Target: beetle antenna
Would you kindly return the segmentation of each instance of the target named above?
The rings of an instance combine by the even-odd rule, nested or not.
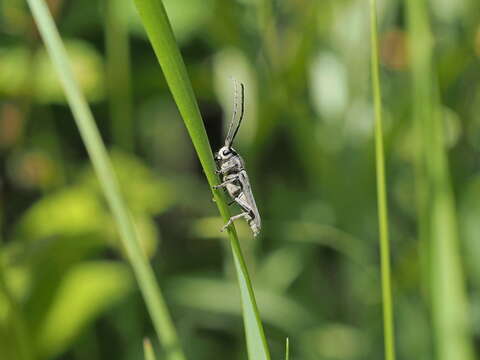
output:
[[[230,148],[237,133],[244,116],[244,87],[243,83],[239,83],[237,80],[233,79],[234,85],[234,104],[233,108],[232,119],[226,136],[225,145]],[[237,117],[238,109],[238,82],[240,85],[240,114],[238,118],[238,122],[236,121]]]
[[[244,85],[243,83],[240,83],[240,90],[241,88],[240,97],[240,103],[241,105],[240,110],[240,114],[237,126],[233,135],[232,140],[232,142],[238,132],[239,129],[242,121],[244,117],[245,104]]]

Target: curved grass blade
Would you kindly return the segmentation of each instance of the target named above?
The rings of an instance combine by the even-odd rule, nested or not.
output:
[[[211,187],[218,184],[218,179],[215,173],[215,166],[211,149],[193,90],[182,58],[173,34],[170,23],[161,0],[135,0],[138,11],[175,101],[181,114],[208,181]],[[240,290],[249,359],[270,359],[270,354],[257,306],[252,286],[235,229],[232,225],[228,232]],[[220,213],[225,222],[229,219],[230,215],[227,205],[221,191],[215,190],[213,194]]]
[[[166,305],[155,278],[154,273],[140,247],[131,217],[120,192],[110,161],[89,107],[74,78],[72,72],[63,43],[46,4],[43,0],[27,0],[41,35],[61,82],[81,135],[84,142],[108,203],[116,221],[122,242],[127,252],[128,257],[148,309],[160,342],[165,349],[167,359],[175,360],[184,360],[184,356],[178,340],[176,332]]]
[[[385,360],[395,360],[394,326],[391,283],[390,249],[388,225],[388,210],[386,193],[385,168],[383,137],[383,129],[381,95],[378,52],[377,23],[377,11],[376,0],[370,0],[371,45],[371,73],[375,115],[375,143],[376,165],[377,190],[378,212],[380,240],[381,272],[383,310],[384,334]]]

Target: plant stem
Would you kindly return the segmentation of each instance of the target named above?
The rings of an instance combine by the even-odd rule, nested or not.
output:
[[[168,359],[175,360],[183,360],[184,356],[178,340],[177,335],[165,303],[155,278],[153,271],[141,249],[131,216],[121,195],[110,161],[89,107],[74,78],[63,43],[45,2],[41,0],[27,0],[48,52],[56,69],[75,119],[101,185],[118,227],[121,240],[126,250],[136,278],[145,301],[160,342],[164,346]]]
[[[173,34],[168,18],[161,0],[135,0],[137,8],[175,101],[181,114],[208,181],[211,187],[218,184],[218,178],[215,173],[215,164],[213,159],[212,152],[194,93],[182,58]],[[229,237],[240,289],[249,359],[270,359],[270,355],[254,294],[253,289],[234,226],[228,228]],[[213,190],[213,196],[221,215],[225,222],[230,218],[229,210],[221,191]]]
[[[373,93],[375,114],[375,143],[376,165],[377,190],[378,212],[380,243],[381,267],[382,290],[384,333],[385,360],[395,360],[394,325],[392,300],[391,279],[390,250],[388,223],[388,210],[386,192],[386,182],[383,137],[382,105],[381,100],[381,91],[379,69],[377,27],[377,11],[376,0],[370,0],[371,46],[371,72]]]

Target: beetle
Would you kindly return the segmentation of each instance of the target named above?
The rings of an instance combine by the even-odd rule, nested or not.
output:
[[[255,201],[250,183],[245,167],[244,160],[232,146],[234,139],[237,134],[244,116],[245,108],[245,88],[243,83],[233,80],[235,89],[233,114],[225,140],[224,146],[219,149],[215,156],[215,161],[217,165],[216,173],[221,175],[222,181],[219,185],[214,186],[214,189],[224,188],[232,199],[230,205],[234,203],[238,204],[243,211],[242,213],[232,216],[220,231],[224,231],[237,219],[244,217],[256,237],[261,231],[261,218]],[[238,88],[240,88],[240,109],[238,109]]]

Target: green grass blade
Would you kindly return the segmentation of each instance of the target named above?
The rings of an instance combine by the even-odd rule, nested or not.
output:
[[[218,179],[215,173],[215,166],[210,145],[206,133],[195,96],[182,58],[174,37],[173,32],[161,0],[135,0],[140,17],[146,30],[173,96],[184,121],[210,186],[218,185]],[[270,359],[269,350],[260,318],[253,290],[236,232],[232,225],[228,232],[240,289],[249,359]],[[220,191],[213,191],[214,198],[223,219],[227,221],[230,215],[226,202]]]
[[[147,338],[145,338],[143,343],[144,355],[144,360],[156,360],[153,348],[151,343],[149,339]]]
[[[122,0],[104,0],[105,6],[105,36],[106,48],[108,92],[109,100],[110,121],[114,143],[126,150],[134,150],[134,126],[132,109],[131,88],[129,42],[128,25],[129,3]]]
[[[183,360],[184,356],[179,344],[178,338],[165,303],[155,278],[154,273],[140,247],[131,217],[122,197],[107,153],[95,123],[90,109],[73,76],[64,46],[46,4],[43,0],[27,0],[45,45],[60,79],[73,114],[103,190],[117,224],[122,242],[126,250],[140,288],[148,309],[160,342],[164,347],[168,358],[172,360]]]
[[[290,356],[289,357],[290,352],[289,347],[289,339],[287,336],[286,341],[285,357],[286,360],[289,360]]]
[[[462,268],[455,205],[448,167],[448,159],[445,142],[438,85],[433,66],[433,42],[428,15],[428,3],[424,0],[407,0],[407,15],[412,69],[414,133],[419,145],[417,151],[421,154],[415,158],[418,177],[422,177],[417,181],[424,185],[418,190],[426,192],[417,195],[422,210],[420,224],[421,240],[427,240],[428,258],[428,276],[430,292],[436,358],[441,360],[454,359],[471,360],[475,358],[473,349],[471,329],[468,322],[469,318],[465,279]]]
[[[380,242],[381,268],[382,295],[383,307],[385,360],[395,360],[394,320],[393,311],[391,281],[390,250],[388,224],[388,212],[386,192],[385,167],[383,136],[382,110],[378,50],[377,25],[377,11],[376,0],[370,0],[371,46],[371,73],[375,115],[375,143],[376,165],[377,191],[378,211]]]

